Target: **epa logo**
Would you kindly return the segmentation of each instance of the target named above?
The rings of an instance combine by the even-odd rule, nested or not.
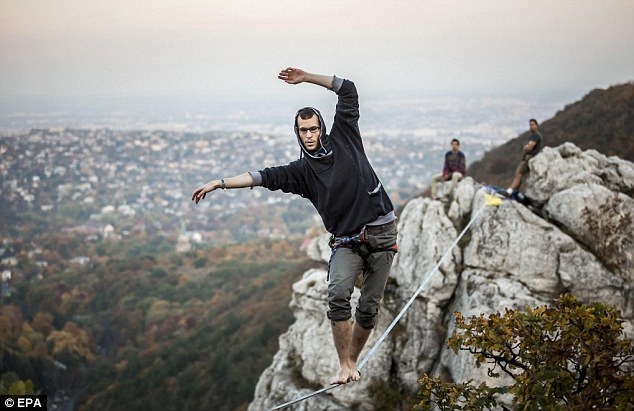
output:
[[[8,398],[6,396],[4,399],[4,403],[5,407],[9,408],[26,409],[46,409],[46,396],[30,396],[26,397]],[[43,401],[41,397],[44,397]]]

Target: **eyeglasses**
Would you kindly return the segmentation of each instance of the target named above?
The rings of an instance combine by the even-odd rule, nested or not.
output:
[[[305,127],[299,128],[299,130],[300,134],[305,135],[310,131],[312,135],[313,134],[317,133],[320,129],[320,127],[316,126],[315,126],[308,128],[303,128]]]

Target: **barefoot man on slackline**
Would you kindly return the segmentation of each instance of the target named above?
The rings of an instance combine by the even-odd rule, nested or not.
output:
[[[361,379],[357,364],[358,357],[377,321],[377,314],[396,249],[397,233],[396,218],[391,200],[366,156],[358,124],[359,108],[357,91],[354,82],[337,77],[309,73],[297,68],[286,68],[279,73],[278,78],[289,84],[311,83],[333,91],[338,97],[333,124],[329,134],[320,111],[311,107],[301,108],[294,117],[294,130],[301,149],[300,158],[288,164],[245,173],[234,177],[215,179],[195,189],[191,198],[196,204],[214,190],[244,188],[258,186],[299,195],[310,200],[320,215],[327,230],[332,234],[330,244],[332,251],[329,266],[328,308],[327,315],[331,322],[331,327],[340,365],[338,373],[332,380],[332,384],[344,384]],[[360,299],[352,323],[351,297],[358,274],[363,276]]]

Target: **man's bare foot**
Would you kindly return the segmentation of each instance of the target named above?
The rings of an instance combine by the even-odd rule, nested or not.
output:
[[[331,384],[346,384],[351,381],[352,376],[352,372],[351,368],[350,368],[346,366],[340,368],[338,373],[336,377],[331,382]]]
[[[361,376],[360,372],[356,367],[356,365],[352,368],[353,370],[350,376],[350,381],[355,382],[357,382],[361,380]]]

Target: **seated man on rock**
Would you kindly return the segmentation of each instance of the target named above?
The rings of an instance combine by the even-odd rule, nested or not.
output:
[[[445,160],[442,174],[433,177],[431,184],[431,195],[432,199],[438,199],[438,183],[442,181],[447,181],[451,180],[451,186],[449,194],[452,194],[457,184],[466,174],[466,158],[463,152],[460,151],[460,144],[459,140],[454,138],[451,142],[451,150],[445,154]]]

